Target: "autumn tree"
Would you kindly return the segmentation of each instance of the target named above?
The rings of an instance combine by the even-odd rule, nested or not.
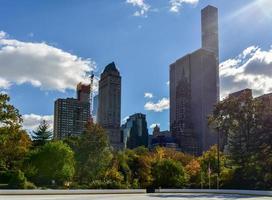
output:
[[[4,94],[0,94],[0,125],[1,123],[0,130],[0,167],[3,170],[15,170],[20,167],[23,160],[28,152],[31,145],[31,141],[27,133],[21,127],[22,119],[18,110],[14,106],[9,103],[10,99],[8,95]]]

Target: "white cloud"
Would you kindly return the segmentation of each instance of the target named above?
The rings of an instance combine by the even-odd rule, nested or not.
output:
[[[4,89],[8,89],[10,87],[10,83],[6,80],[0,77],[0,88]]]
[[[144,106],[145,110],[147,110],[157,112],[163,112],[161,111],[169,109],[169,99],[167,98],[163,98],[156,103],[150,101],[145,104]]]
[[[253,89],[254,94],[257,95],[272,92],[272,47],[266,51],[256,46],[252,46],[247,48],[240,54],[237,57],[229,59],[225,61],[220,64],[221,91],[221,98],[228,96],[228,94],[245,88],[249,88]]]
[[[147,98],[153,98],[153,94],[148,92],[146,92],[145,94],[144,92],[144,97]]]
[[[126,3],[131,4],[135,7],[136,7],[140,10],[138,10],[132,15],[137,16],[145,16],[146,18],[147,14],[148,10],[149,12],[150,6],[150,5],[144,2],[146,1],[143,0],[126,0]]]
[[[44,90],[53,90],[64,91],[67,89],[75,89],[76,84],[79,82],[88,82],[88,75],[95,67],[95,62],[89,59],[84,59],[58,48],[49,45],[44,42],[40,43],[28,42],[24,42],[14,39],[10,39],[4,31],[0,31],[0,72],[1,70],[0,79],[0,87],[4,88],[13,84],[19,84],[29,83],[35,87],[39,87]]]
[[[0,39],[3,38],[7,37],[7,35],[4,31],[0,31]]]
[[[198,0],[170,0],[169,3],[170,3],[170,7],[169,11],[172,12],[176,13],[180,12],[180,10],[183,4],[188,4],[195,5],[200,1]]]
[[[153,129],[157,126],[161,127],[160,126],[160,124],[158,123],[154,123],[150,125],[150,128]]]
[[[23,128],[29,131],[32,131],[36,129],[39,125],[42,120],[46,120],[49,125],[50,125],[50,129],[53,129],[53,115],[45,115],[41,116],[43,115],[29,114],[24,114],[26,115],[22,115],[23,121]]]
[[[170,85],[170,81],[167,81],[166,84],[167,85],[169,86]]]

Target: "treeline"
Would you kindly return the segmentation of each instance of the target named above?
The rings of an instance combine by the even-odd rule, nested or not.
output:
[[[252,189],[272,189],[272,113],[270,108],[266,107],[259,101],[248,96],[242,96],[238,98],[229,98],[216,105],[213,115],[209,117],[209,124],[216,130],[215,134],[220,132],[220,142],[219,163],[217,146],[212,147],[200,157],[196,157],[169,149],[163,148],[157,148],[151,151],[143,147],[131,150],[115,151],[110,147],[106,132],[97,124],[88,124],[85,132],[80,137],[71,137],[61,141],[51,140],[52,134],[47,123],[43,121],[34,133],[32,142],[28,135],[21,127],[22,120],[17,109],[10,105],[8,95],[0,94],[0,186],[4,188],[80,188],[84,189],[91,188],[167,188],[216,188],[218,183],[220,188]]]

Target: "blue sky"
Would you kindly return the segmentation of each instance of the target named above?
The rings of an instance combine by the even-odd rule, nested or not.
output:
[[[93,69],[97,77],[108,63],[114,61],[120,70],[122,77],[122,119],[129,115],[139,112],[146,113],[149,127],[155,123],[159,123],[162,129],[169,129],[169,114],[168,103],[169,91],[167,83],[169,75],[169,65],[177,59],[199,48],[201,44],[200,37],[200,10],[209,4],[216,6],[219,11],[221,97],[225,96],[230,92],[247,87],[253,88],[256,95],[272,92],[272,4],[271,0],[105,0],[37,0],[0,0],[0,89],[11,96],[12,102],[20,111],[25,120],[25,128],[33,129],[42,118],[52,120],[54,99],[75,96],[75,84],[79,81],[86,80],[87,72]]]

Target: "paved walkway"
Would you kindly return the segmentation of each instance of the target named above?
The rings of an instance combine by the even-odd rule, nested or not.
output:
[[[199,194],[118,194],[110,195],[106,194],[108,195],[26,195],[12,196],[10,195],[0,196],[0,200],[272,200],[272,197],[258,197],[254,196],[232,195],[227,195]]]

